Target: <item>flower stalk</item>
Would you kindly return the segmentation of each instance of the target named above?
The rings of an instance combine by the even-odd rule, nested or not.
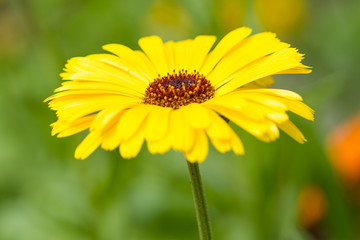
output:
[[[188,168],[190,176],[194,202],[198,225],[199,230],[200,240],[213,240],[209,216],[208,212],[205,196],[203,189],[201,177],[198,163],[191,163],[187,161]]]

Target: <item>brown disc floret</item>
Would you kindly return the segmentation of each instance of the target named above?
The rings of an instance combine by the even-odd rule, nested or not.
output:
[[[177,74],[174,70],[172,74],[168,73],[167,75],[162,77],[160,76],[152,82],[149,85],[145,92],[144,103],[177,109],[182,106],[192,103],[202,103],[214,97],[215,89],[211,85],[209,81],[201,74],[196,71],[189,73],[185,70],[180,70]]]

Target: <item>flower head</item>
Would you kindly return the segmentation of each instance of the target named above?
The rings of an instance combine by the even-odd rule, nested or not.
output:
[[[275,140],[279,135],[279,128],[301,143],[305,141],[304,136],[288,118],[287,111],[291,111],[304,118],[313,120],[313,111],[302,102],[302,98],[296,93],[285,90],[262,88],[274,82],[270,75],[276,74],[309,73],[310,69],[301,63],[302,55],[295,49],[277,39],[273,33],[261,33],[249,37],[251,29],[243,27],[229,33],[212,49],[215,40],[215,36],[199,36],[194,39],[176,42],[170,41],[165,43],[157,36],[144,37],[138,41],[142,51],[134,50],[119,44],[107,44],[102,48],[114,54],[97,54],[69,59],[64,72],[60,75],[65,81],[55,90],[55,94],[48,98],[50,108],[56,111],[59,120],[52,124],[52,134],[62,138],[89,129],[89,133],[75,151],[75,158],[85,159],[99,146],[109,151],[119,147],[121,155],[125,158],[136,157],[145,140],[150,153],[164,153],[171,148],[184,153],[186,158],[193,163],[203,161],[208,154],[208,138],[216,149],[222,153],[232,150],[237,154],[243,154],[243,144],[224,118],[228,119],[261,140],[266,142]]]

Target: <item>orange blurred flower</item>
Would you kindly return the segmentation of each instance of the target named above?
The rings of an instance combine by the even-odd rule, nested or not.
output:
[[[329,135],[327,144],[328,150],[330,157],[335,169],[338,173],[347,186],[354,186],[360,184],[360,112],[359,114],[340,125],[333,130]]]
[[[11,56],[15,56],[22,53],[26,49],[28,42],[28,37],[29,29],[27,29],[27,23],[22,22],[22,19],[18,17],[16,12],[0,0],[0,59],[6,59]]]
[[[304,188],[301,192],[299,196],[298,204],[299,218],[301,226],[307,229],[311,229],[317,226],[323,218],[325,214],[326,210],[326,199],[322,190],[322,189],[315,185],[311,185]]]

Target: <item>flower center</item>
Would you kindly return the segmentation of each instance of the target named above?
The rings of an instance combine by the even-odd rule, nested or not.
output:
[[[157,78],[152,82],[149,85],[145,92],[145,96],[142,103],[156,105],[164,107],[169,107],[177,109],[182,106],[192,103],[202,103],[214,97],[215,89],[211,85],[209,81],[202,75],[196,71],[189,73],[185,70],[181,70],[176,74],[174,69],[172,74],[168,73],[166,76]]]

